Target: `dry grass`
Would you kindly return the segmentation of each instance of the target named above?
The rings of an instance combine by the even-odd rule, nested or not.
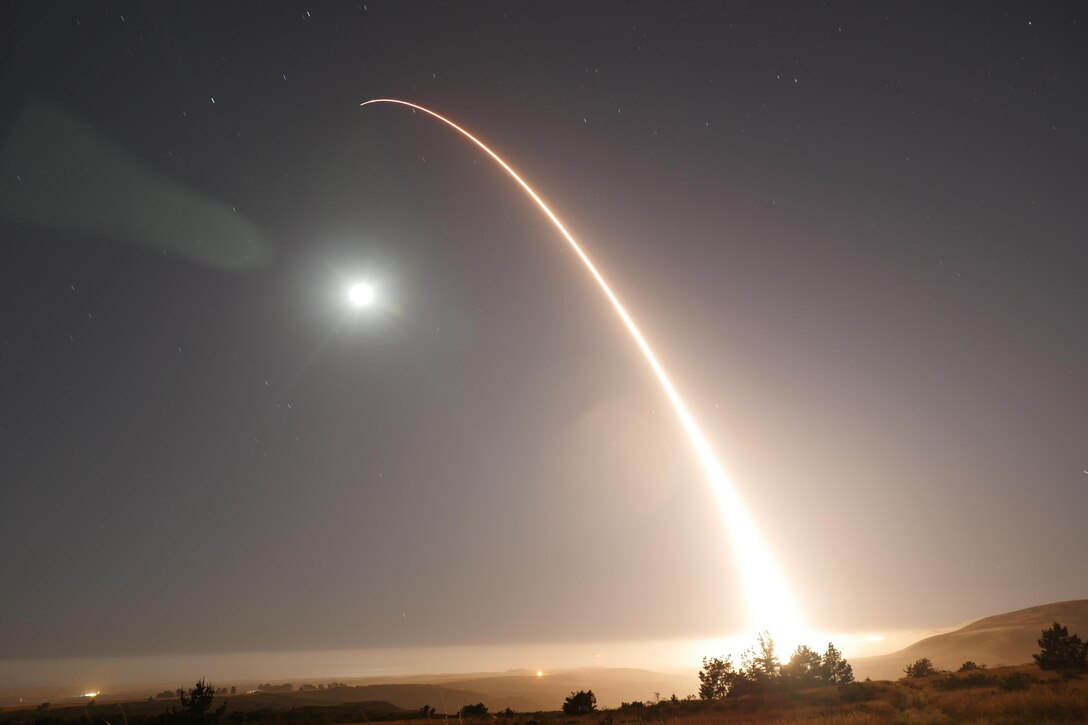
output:
[[[1023,690],[1011,692],[996,688],[950,693],[932,693],[934,705],[950,716],[953,722],[973,722],[1000,725],[1019,723],[1088,723],[1088,680],[1063,681],[1054,679],[1035,684]]]
[[[779,697],[741,698],[734,702],[708,703],[684,703],[674,708],[648,708],[642,715],[613,711],[600,712],[590,716],[570,717],[555,713],[501,717],[496,720],[466,720],[466,725],[638,725],[1071,725],[1088,723],[1088,679],[1063,680],[1042,677],[1037,670],[1031,669],[1030,674],[1041,679],[1021,690],[1008,691],[999,686],[944,690],[936,686],[945,675],[919,681],[877,682],[860,684],[871,699],[860,702],[843,702],[834,688],[786,694]],[[1009,668],[987,672],[1000,679],[1016,671],[1025,671],[1029,668]],[[420,725],[421,720],[409,720],[403,725]]]
[[[563,724],[596,725],[1002,725],[1067,725],[1088,723],[1088,678],[1062,680],[1032,667],[986,670],[987,680],[952,684],[968,686],[949,689],[946,681],[960,675],[941,675],[920,680],[862,683],[845,699],[835,687],[757,698],[745,698],[713,704],[693,703],[691,708],[677,707],[671,712],[666,709],[646,711],[641,717],[621,712],[577,719],[556,719]]]

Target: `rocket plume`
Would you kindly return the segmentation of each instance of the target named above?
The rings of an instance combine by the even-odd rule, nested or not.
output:
[[[704,435],[645,338],[612,289],[578,242],[531,186],[498,155],[472,134],[446,117],[417,104],[397,99],[372,99],[359,105],[394,104],[410,108],[435,118],[461,134],[488,155],[519,185],[553,224],[590,273],[639,348],[671,404],[698,458],[726,524],[741,577],[748,608],[749,625],[758,630],[769,629],[784,642],[793,642],[803,635],[802,619],[790,589],[773,556]]]

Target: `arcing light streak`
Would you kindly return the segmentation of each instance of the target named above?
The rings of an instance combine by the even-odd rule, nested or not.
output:
[[[769,629],[784,641],[794,642],[802,633],[802,620],[789,588],[772,555],[709,444],[641,332],[616,295],[577,241],[540,197],[502,158],[469,132],[445,117],[420,105],[397,99],[372,99],[359,105],[364,106],[381,103],[397,104],[427,114],[454,129],[480,148],[512,177],[552,222],[594,278],[635,341],[671,403],[708,479],[717,503],[725,518],[744,587],[749,610],[749,623],[757,629]]]

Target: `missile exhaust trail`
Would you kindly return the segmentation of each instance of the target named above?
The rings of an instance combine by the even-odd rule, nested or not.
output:
[[[395,99],[371,99],[359,105],[394,104],[410,108],[435,118],[461,134],[493,159],[529,196],[565,239],[592,276],[637,345],[673,407],[706,476],[717,504],[725,520],[741,577],[748,608],[749,625],[759,630],[767,629],[790,640],[803,634],[802,619],[789,587],[771,553],[704,435],[645,338],[612,289],[578,242],[532,187],[498,155],[468,131],[447,118],[427,108],[407,101]]]

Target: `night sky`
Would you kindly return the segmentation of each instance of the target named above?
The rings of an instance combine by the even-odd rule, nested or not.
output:
[[[943,626],[1033,604],[1085,596],[1088,550],[1088,239],[1088,23],[1082,3],[20,3],[3,5],[0,189],[0,589],[0,658],[695,637],[728,634],[746,626],[743,597],[721,518],[677,421],[638,352],[564,241],[483,154],[434,120],[396,106],[358,106],[372,97],[399,97],[434,108],[478,133],[533,183],[588,250],[643,328],[721,457],[815,628],[855,632]],[[378,289],[374,308],[349,310],[346,287],[363,278]]]

